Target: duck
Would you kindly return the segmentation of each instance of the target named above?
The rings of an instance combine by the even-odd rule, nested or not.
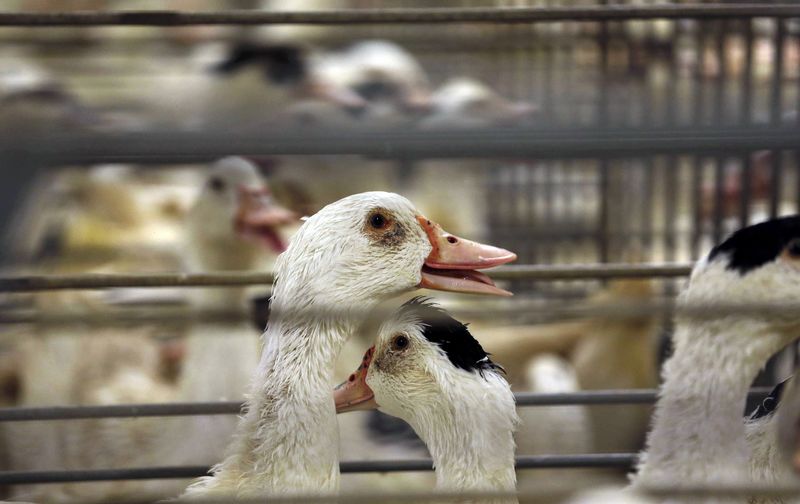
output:
[[[506,250],[456,237],[419,213],[408,199],[394,193],[370,192],[349,196],[326,206],[303,223],[276,262],[269,323],[263,337],[263,351],[247,398],[246,409],[226,458],[212,469],[212,474],[194,482],[183,494],[188,498],[224,495],[240,498],[275,494],[286,495],[331,494],[339,488],[338,435],[334,403],[331,392],[335,362],[343,343],[356,331],[364,312],[389,297],[421,287],[459,292],[510,295],[477,270],[512,262],[517,256]]]
[[[764,465],[765,446],[753,444],[753,426],[742,419],[748,391],[757,374],[771,356],[799,337],[800,320],[790,312],[779,316],[734,316],[699,318],[675,317],[676,328],[672,338],[674,352],[663,366],[661,387],[645,449],[632,482],[634,489],[643,485],[682,482],[688,484],[716,484],[773,481],[781,477],[775,465]],[[689,307],[698,303],[711,303],[721,300],[732,303],[766,302],[785,303],[800,300],[800,216],[789,216],[763,222],[740,229],[714,248],[693,270],[687,287],[680,296],[679,305]]]
[[[81,405],[242,400],[260,352],[258,333],[245,315],[238,321],[191,322],[183,336],[164,342],[155,334],[181,336],[183,328],[143,326],[135,329],[62,327],[28,341],[23,352],[25,365],[21,366],[24,405],[76,404]],[[64,467],[79,469],[213,463],[222,456],[236,425],[236,418],[218,415],[162,419],[115,420],[111,419],[35,423],[10,426],[12,447],[17,446],[14,467],[41,469]],[[241,157],[231,156],[219,160],[212,165],[184,223],[184,272],[263,270],[286,246],[281,230],[297,221],[297,216],[275,202],[254,164]],[[183,488],[187,482],[163,480],[18,487],[14,496],[71,501],[149,496],[153,498],[170,497]],[[244,286],[187,290],[180,299],[194,312],[223,309],[246,313],[249,293]],[[160,292],[150,299],[136,289],[101,293],[101,304],[84,308],[89,313],[132,304],[160,304],[166,300]],[[164,366],[178,364],[177,377],[164,376]],[[41,456],[43,450],[55,451],[46,457]],[[76,302],[74,294],[65,301]]]
[[[704,318],[676,316],[672,342],[674,351],[662,368],[662,381],[649,433],[630,485],[617,493],[608,489],[585,493],[568,502],[575,504],[607,502],[613,494],[635,503],[659,502],[645,492],[648,486],[674,485],[678,482],[687,485],[740,485],[744,482],[763,484],[788,481],[792,468],[782,460],[775,438],[781,408],[769,401],[747,418],[743,417],[749,389],[758,373],[772,356],[797,339],[800,329],[800,319],[788,312],[780,316],[730,316]],[[721,301],[746,304],[752,301],[781,303],[796,302],[800,297],[800,216],[787,216],[744,227],[713,248],[693,269],[688,285],[680,295],[679,307]],[[774,502],[741,497],[737,502]]]
[[[468,327],[425,297],[415,297],[405,303],[378,328],[374,345],[368,349],[358,369],[334,390],[337,413],[374,408],[408,422],[427,446],[432,456],[436,474],[436,490],[450,492],[481,492],[514,493],[516,489],[514,429],[518,422],[514,396],[500,366],[495,363],[471,334]],[[518,499],[510,497],[479,502],[516,503]]]

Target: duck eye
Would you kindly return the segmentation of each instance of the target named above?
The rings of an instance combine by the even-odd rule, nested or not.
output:
[[[209,185],[213,191],[217,192],[222,192],[225,188],[225,183],[222,179],[215,177],[211,179],[210,178]]]
[[[797,238],[790,241],[786,248],[786,250],[791,257],[800,259],[800,239]]]
[[[369,218],[369,222],[371,227],[375,229],[382,229],[386,227],[388,220],[383,214],[379,213],[373,213]]]
[[[408,347],[409,341],[405,335],[400,334],[393,337],[391,345],[393,350],[397,350],[398,351],[403,350]]]

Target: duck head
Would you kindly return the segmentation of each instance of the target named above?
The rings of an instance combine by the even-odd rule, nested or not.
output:
[[[743,228],[712,249],[708,256],[697,264],[692,273],[688,287],[682,294],[680,303],[688,307],[700,304],[726,303],[735,304],[769,303],[786,304],[800,303],[800,216],[789,216],[770,220]],[[749,313],[741,318],[735,314],[724,317],[692,318],[691,323],[701,326],[705,324],[733,324],[732,330],[724,332],[728,338],[745,346],[759,340],[763,341],[761,349],[769,354],[776,352],[800,335],[800,313],[795,310],[786,310],[780,313],[772,311],[763,315]]]
[[[430,447],[444,427],[457,429],[453,422],[464,422],[464,417],[476,419],[475,411],[481,411],[480,420],[488,430],[498,429],[510,434],[517,419],[513,395],[502,373],[502,368],[493,362],[465,325],[426,299],[419,296],[407,302],[392,316],[378,327],[374,346],[367,351],[358,369],[333,391],[338,413],[374,408],[407,421]]]
[[[419,213],[407,199],[396,194],[383,192],[369,192],[350,196],[328,205],[306,220],[293,238],[286,252],[279,257],[276,266],[275,298],[292,295],[297,300],[319,299],[343,307],[367,307],[399,293],[421,287],[459,292],[505,295],[511,294],[495,286],[487,276],[477,271],[513,261],[517,256],[506,250],[453,236]]]
[[[258,246],[276,254],[285,251],[286,244],[280,233],[281,228],[298,220],[296,215],[273,201],[269,188],[259,174],[256,167],[249,161],[240,157],[226,157],[215,163],[188,217],[188,225],[193,237],[211,247],[247,249]]]

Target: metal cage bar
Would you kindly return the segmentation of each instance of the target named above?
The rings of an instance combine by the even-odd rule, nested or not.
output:
[[[345,130],[247,129],[208,130],[192,132],[152,131],[141,133],[50,134],[45,144],[39,136],[11,135],[0,140],[0,157],[51,165],[132,162],[140,164],[166,164],[215,160],[236,151],[240,155],[362,155],[375,158],[438,159],[483,158],[512,159],[516,157],[546,159],[606,158],[666,154],[723,154],[733,151],[794,149],[800,141],[800,129],[789,125],[774,127],[743,127],[627,128],[563,128],[552,130],[537,128],[500,128],[490,129],[411,131],[354,128]]]
[[[21,421],[65,420],[107,418],[126,418],[207,415],[240,414],[243,404],[236,401],[218,402],[138,404],[99,406],[60,406],[0,408],[0,422]],[[541,394],[537,393],[515,393],[517,407],[590,405],[653,404],[657,398],[657,391],[653,389],[632,389],[630,390],[603,390],[568,393]],[[770,391],[769,387],[759,387],[751,389],[749,399],[762,400]]]
[[[0,471],[0,485],[56,483],[150,479],[176,479],[200,477],[208,475],[209,468],[205,466],[171,466],[164,467],[129,468],[119,469],[23,471]],[[637,455],[630,453],[611,453],[603,454],[516,456],[516,469],[591,468],[630,468],[636,463]],[[429,459],[402,460],[348,461],[340,462],[340,471],[344,474],[351,473],[429,471],[433,471],[433,462]]]
[[[0,277],[0,292],[28,292],[48,290],[117,288],[130,287],[216,287],[258,285],[271,285],[274,276],[269,273],[210,272],[198,274],[172,273],[158,274],[86,274],[64,275],[32,275]],[[685,263],[637,265],[621,263],[617,264],[595,264],[560,266],[520,265],[502,267],[487,273],[496,280],[515,280],[519,279],[557,281],[562,280],[585,280],[619,278],[675,278],[684,277],[690,274],[693,265]]]
[[[50,27],[57,26],[160,26],[227,25],[311,24],[338,25],[369,24],[516,23],[530,23],[567,21],[576,22],[663,19],[718,19],[752,17],[800,17],[800,6],[790,3],[766,5],[755,3],[751,4],[658,5],[640,6],[631,5],[535,8],[528,7],[502,8],[432,8],[382,9],[348,9],[290,12],[275,12],[244,10],[236,10],[213,12],[145,11],[34,13],[30,12],[0,13],[0,26]]]

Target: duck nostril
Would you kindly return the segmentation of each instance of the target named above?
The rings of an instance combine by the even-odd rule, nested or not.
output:
[[[353,382],[355,379],[355,375],[353,374],[351,374],[348,379],[349,382]]]
[[[448,236],[447,239],[448,242],[452,244],[454,244],[458,242],[458,240],[456,237],[452,236]]]

